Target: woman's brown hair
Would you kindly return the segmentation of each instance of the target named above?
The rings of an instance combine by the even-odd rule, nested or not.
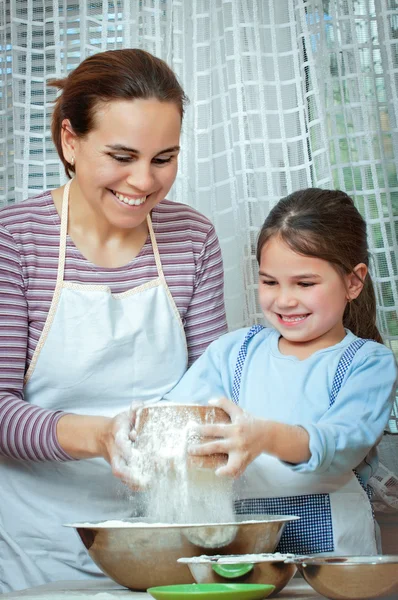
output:
[[[367,241],[366,224],[350,197],[344,191],[309,188],[295,192],[284,198],[272,209],[265,221],[259,235],[257,247],[257,259],[260,264],[262,247],[274,236],[279,236],[294,252],[307,256],[316,257],[330,262],[342,276],[351,273],[357,264],[362,263],[369,266],[369,255]],[[347,304],[343,318],[343,325],[359,337],[373,340],[384,343],[376,325],[376,300],[371,277],[367,275],[361,292],[358,297]]]
[[[68,163],[63,155],[61,140],[61,128],[64,119],[69,119],[74,133],[79,137],[83,137],[94,128],[95,107],[100,103],[115,100],[156,99],[162,102],[171,102],[177,105],[183,119],[184,107],[188,100],[174,73],[164,61],[143,50],[137,49],[121,49],[97,53],[87,58],[64,79],[52,80],[49,85],[61,89],[62,93],[56,100],[52,120],[52,137],[68,177],[75,171],[74,166]]]

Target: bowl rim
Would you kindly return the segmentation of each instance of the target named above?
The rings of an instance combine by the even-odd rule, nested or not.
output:
[[[261,524],[276,522],[288,523],[299,519],[300,517],[292,515],[237,515],[238,520],[218,523],[204,523],[181,524],[177,523],[173,524],[155,522],[153,523],[143,521],[143,518],[121,519],[117,521],[118,525],[114,524],[115,520],[80,523],[71,523],[63,524],[64,527],[71,527],[76,529],[105,530],[126,530],[159,529],[157,530],[212,527],[229,526],[239,526],[243,525],[250,526],[254,526]],[[247,519],[239,518],[241,517],[252,517]],[[125,523],[125,526],[120,525],[119,523]],[[262,517],[256,519],[255,516]],[[265,516],[268,518],[263,518]]]
[[[212,564],[210,565],[219,564],[254,564],[282,562],[283,563],[289,558],[293,558],[295,555],[288,553],[257,553],[249,554],[244,554],[233,555],[231,554],[225,555],[204,555],[193,557],[182,557],[177,560],[179,563],[196,565],[197,564]]]
[[[353,566],[366,565],[389,564],[398,564],[398,555],[382,555],[360,556],[334,556],[326,556],[320,557],[312,556],[302,557],[298,556],[288,561],[302,566],[304,568],[307,566],[328,566],[332,567]]]

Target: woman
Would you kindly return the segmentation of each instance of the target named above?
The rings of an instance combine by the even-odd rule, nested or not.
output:
[[[100,575],[73,530],[61,527],[67,522],[129,517],[134,509],[108,465],[118,456],[114,438],[119,414],[135,399],[155,401],[165,395],[212,340],[225,332],[222,265],[218,241],[211,223],[190,207],[164,200],[176,177],[179,142],[185,95],[172,71],[162,61],[141,50],[126,49],[99,53],[85,60],[65,79],[51,83],[62,90],[55,106],[52,127],[53,139],[68,176],[75,175],[67,185],[0,211],[0,425],[0,466],[1,490],[0,513],[0,593],[58,580],[83,579]]]

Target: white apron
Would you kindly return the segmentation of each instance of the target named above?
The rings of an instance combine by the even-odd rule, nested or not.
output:
[[[289,466],[272,456],[262,454],[249,467],[237,483],[237,495],[239,499],[235,504],[235,510],[240,514],[265,514],[296,515],[301,519],[287,525],[277,548],[281,553],[290,552],[298,554],[373,555],[377,553],[373,513],[369,498],[355,471],[339,476],[296,473]],[[345,373],[356,352],[366,340],[355,340],[345,351],[338,365],[332,387],[329,408],[334,403]],[[264,327],[255,325],[248,332],[240,350],[236,364],[232,396],[235,403],[239,404],[240,381],[249,342]]]
[[[116,295],[105,285],[84,285],[63,281],[67,230],[69,182],[65,187],[62,208],[58,276],[53,299],[44,329],[25,379],[24,397],[26,401],[50,410],[64,410],[75,414],[113,416],[129,407],[133,400],[158,401],[180,380],[187,367],[187,348],[183,325],[163,273],[156,241],[149,215],[147,221],[159,277],[145,284]],[[112,475],[110,465],[102,458],[65,462],[32,462],[1,458],[0,466],[0,593],[40,585],[53,580],[84,579],[100,576],[100,571],[91,560],[74,529],[62,527],[64,523],[126,518],[132,516],[135,510],[134,496]]]

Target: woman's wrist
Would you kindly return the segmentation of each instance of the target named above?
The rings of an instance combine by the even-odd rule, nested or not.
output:
[[[110,436],[111,438],[112,419],[107,417],[70,414],[66,414],[58,420],[56,431],[58,442],[62,449],[70,456],[75,459],[85,459],[98,457],[102,457],[109,461],[108,446]]]

